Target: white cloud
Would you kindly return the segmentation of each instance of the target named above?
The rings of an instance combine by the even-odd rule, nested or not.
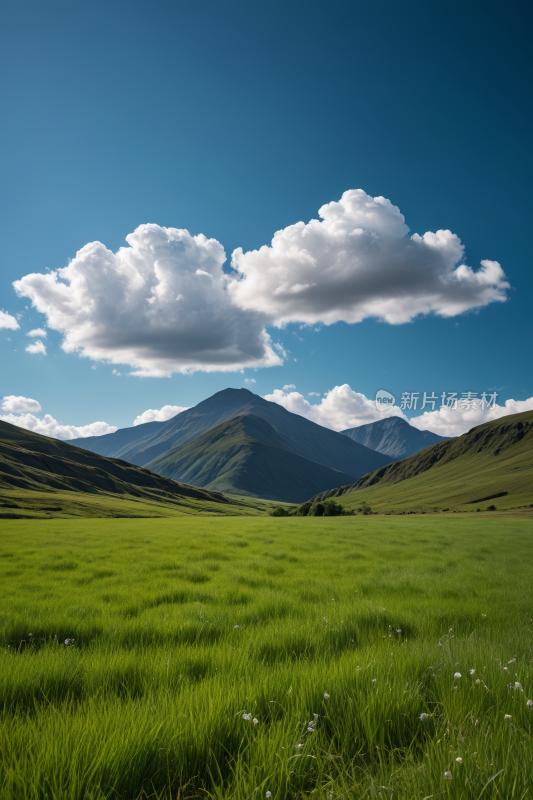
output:
[[[0,309],[0,329],[9,329],[16,330],[20,327],[15,317]]]
[[[123,375],[122,374],[121,372],[116,370],[117,369],[113,369],[112,371],[112,375],[119,376]]]
[[[41,340],[37,340],[25,348],[26,351],[32,354],[41,354],[46,355],[46,347]]]
[[[96,370],[97,366],[98,365],[93,364],[91,367],[92,370]]]
[[[188,409],[190,407],[185,407],[166,405],[159,409],[149,409],[145,411],[135,419],[133,425],[135,426],[149,422],[156,421],[165,421]]]
[[[295,388],[292,384],[276,390],[270,395],[265,395],[264,399],[278,403],[291,412],[298,414],[326,427],[338,431],[368,423],[382,418],[382,414],[377,411],[374,401],[367,398],[362,394],[354,391],[347,383],[328,391],[320,402],[312,405],[303,395],[295,391],[290,390]],[[405,418],[404,414],[397,406],[389,413]]]
[[[46,330],[42,328],[38,328],[28,332],[26,335],[30,337],[41,337],[46,338],[47,334]]]
[[[40,403],[36,400],[22,396],[4,396],[2,402],[2,411],[15,413],[34,412],[38,412],[42,411]]]
[[[415,427],[421,430],[430,430],[440,435],[449,437],[458,436],[479,425],[504,416],[520,413],[533,409],[533,397],[520,402],[512,399],[507,400],[503,406],[497,404],[483,409],[480,399],[475,400],[473,408],[461,408],[459,403],[456,409],[443,407],[431,412],[425,412],[418,416],[410,419],[410,423]]]
[[[314,396],[319,397],[321,396],[320,393],[316,392],[308,392],[308,396]]]
[[[292,390],[296,390],[296,386],[293,384],[287,384],[282,387],[282,391],[285,392],[289,392]]]
[[[16,416],[13,414],[0,415],[0,419],[4,421],[39,434],[63,440],[69,440],[75,438],[92,436],[115,432],[117,428],[106,423],[106,422],[99,421],[83,426],[65,425],[55,420],[51,415],[46,414],[42,420],[31,414],[24,414],[20,416]]]
[[[434,313],[446,318],[492,303],[505,301],[508,284],[498,261],[483,260],[477,273],[463,263],[464,249],[459,238],[447,229],[408,236],[409,230],[399,209],[383,197],[372,198],[362,190],[351,190],[344,193],[340,201],[325,205],[318,211],[322,220],[312,220],[307,224],[299,222],[275,233],[271,245],[245,253],[239,247],[233,252],[232,265],[241,275],[241,280],[233,280],[228,288],[234,302],[243,309],[266,313],[274,324],[282,326],[290,322],[331,324],[340,321],[355,323],[371,317],[393,324],[406,323],[421,314]]]
[[[252,378],[245,378],[244,381],[245,384],[247,384],[251,385],[256,383],[256,380]]]
[[[275,390],[263,399],[278,403],[291,412],[296,413],[333,430],[340,431],[383,419],[384,415],[376,410],[375,401],[353,390],[347,383],[326,392],[320,403],[312,405],[302,394],[290,390],[295,387],[288,386]],[[409,419],[397,405],[393,406],[387,416],[397,416],[406,420],[412,425],[420,430],[427,430],[446,437],[459,436],[476,426],[504,416],[533,410],[533,397],[523,401],[507,400],[503,406],[498,405],[482,408],[479,399],[472,410],[459,407],[453,409],[446,407],[430,412],[425,412]]]
[[[280,365],[283,361],[274,351],[265,328],[266,317],[258,311],[243,311],[233,305],[226,289],[231,280],[221,269],[226,257],[222,244],[201,234],[193,237],[186,231],[147,223],[125,238],[129,244],[114,253],[98,242],[89,243],[81,249],[67,267],[48,273],[33,273],[13,283],[18,296],[29,297],[37,310],[47,316],[47,326],[64,334],[62,349],[101,361],[132,365],[135,375],[158,377],[197,371],[235,371],[242,368]]]

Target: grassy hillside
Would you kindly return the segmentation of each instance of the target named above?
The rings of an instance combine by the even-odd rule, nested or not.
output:
[[[356,482],[320,496],[338,497],[340,503],[348,507],[358,507],[364,499],[373,508],[385,511],[411,509],[431,511],[435,508],[471,511],[493,504],[499,509],[522,507],[533,503],[533,411],[511,415],[477,427],[460,437],[444,441],[410,457],[364,476]]]
[[[263,800],[269,791],[273,800],[394,799],[527,800],[533,796],[533,713],[526,703],[533,698],[531,584],[533,545],[530,522],[503,518],[371,517],[227,519],[221,517],[174,520],[53,520],[40,523],[3,521],[0,542],[0,800],[186,800],[204,797],[216,800]]]
[[[305,458],[291,451],[277,432],[267,421],[253,414],[244,414],[233,418],[198,436],[189,443],[170,450],[147,464],[147,468],[166,476],[212,490],[233,494],[257,497],[293,503],[301,503],[318,491],[336,486],[354,477]]]
[[[0,421],[0,517],[21,516],[34,513],[75,516],[87,514],[91,516],[156,516],[180,513],[258,513],[260,505],[237,503],[219,493],[180,483],[147,470],[118,460],[105,458],[62,441],[37,434],[7,423]]]

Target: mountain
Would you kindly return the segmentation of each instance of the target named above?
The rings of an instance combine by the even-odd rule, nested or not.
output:
[[[198,510],[203,502],[206,510],[215,510],[231,505],[231,501],[218,492],[211,491],[180,483],[150,471],[119,460],[102,457],[66,442],[40,435],[0,420],[0,493],[4,499],[12,490],[28,490],[41,493],[68,492],[109,495],[117,499],[125,496],[168,505],[193,506]]]
[[[342,504],[351,507],[357,506],[364,500],[373,507],[383,510],[413,508],[429,510],[444,506],[468,510],[496,499],[499,505],[508,508],[533,506],[533,410],[504,417],[476,427],[459,437],[443,441],[407,458],[365,475],[356,482],[316,496],[321,500],[331,497],[339,497]]]
[[[239,495],[259,496],[266,499],[298,503],[302,503],[313,493],[353,480],[352,476],[306,458],[292,451],[273,426],[261,417],[249,412],[234,417],[201,434],[188,443],[172,448],[148,463],[147,467],[159,474],[209,489]]]
[[[402,459],[430,446],[446,440],[447,437],[442,437],[429,431],[421,431],[411,425],[404,419],[394,416],[381,419],[372,423],[341,431],[345,435],[357,442],[371,449],[391,457],[394,461]]]
[[[152,462],[167,451],[190,442],[201,434],[234,417],[247,413],[260,417],[268,422],[282,439],[286,448],[307,459],[357,477],[388,463],[393,459],[372,450],[342,434],[323,427],[245,389],[226,389],[201,402],[194,407],[180,413],[166,422],[152,422],[100,436],[71,440],[78,446],[109,457],[120,458],[141,466]]]

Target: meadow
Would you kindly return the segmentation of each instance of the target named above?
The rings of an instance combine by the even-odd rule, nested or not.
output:
[[[304,798],[391,798],[395,800],[533,798],[533,640],[533,531],[529,519],[427,516],[289,517],[177,517],[170,519],[93,519],[1,520],[0,538],[0,799],[102,800],[106,798]]]

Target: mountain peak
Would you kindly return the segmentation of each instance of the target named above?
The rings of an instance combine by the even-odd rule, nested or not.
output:
[[[401,417],[393,416],[377,420],[377,421],[342,431],[343,434],[365,446],[398,460],[405,458],[432,445],[445,441],[446,437],[442,437],[429,431],[421,431],[413,426],[407,421]]]

